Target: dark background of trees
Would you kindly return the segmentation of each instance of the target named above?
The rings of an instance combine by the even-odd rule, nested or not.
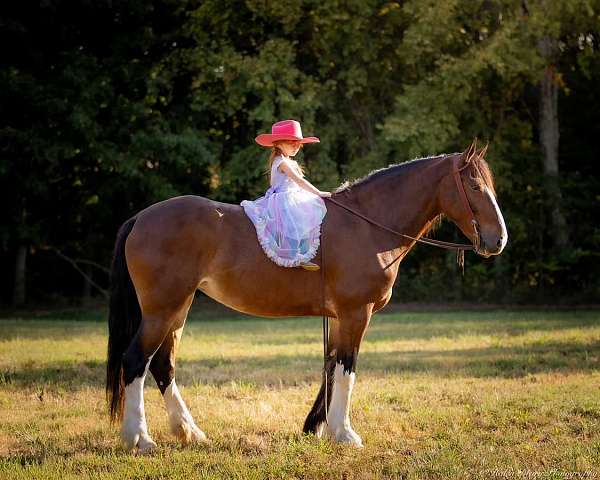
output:
[[[490,144],[488,159],[496,175],[499,202],[507,222],[510,240],[502,257],[486,260],[468,253],[464,277],[456,270],[453,254],[417,246],[402,265],[394,298],[401,301],[594,302],[600,292],[598,277],[600,112],[600,1],[463,0],[441,1],[321,0],[292,2],[216,0],[194,1],[47,0],[40,2],[3,2],[0,15],[1,68],[0,73],[0,301],[5,305],[62,303],[102,295],[116,231],[123,220],[152,203],[180,194],[196,194],[231,203],[259,196],[266,190],[265,153],[252,140],[279,118],[301,119],[305,133],[321,136],[322,144],[306,150],[301,158],[311,181],[325,190],[381,166],[431,154],[464,150],[474,137]],[[465,241],[454,226],[446,221],[434,236],[452,241]]]

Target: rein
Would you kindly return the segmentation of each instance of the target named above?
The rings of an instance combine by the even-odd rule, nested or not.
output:
[[[328,353],[329,331],[329,318],[325,312],[325,279],[324,256],[324,243],[321,239],[320,257],[321,261],[321,272],[322,298],[321,296],[323,319],[322,317],[323,340],[323,356],[324,354],[323,362],[324,366],[323,371],[324,399],[325,405],[325,423],[328,424],[328,378],[327,367]]]
[[[327,200],[350,212],[368,222],[380,228],[396,235],[404,237],[414,241],[441,248],[452,250],[468,250],[470,251],[475,250],[475,246],[467,244],[460,244],[433,239],[425,237],[419,238],[414,237],[404,234],[385,226],[353,209],[352,208],[341,203],[331,197],[327,197]]]

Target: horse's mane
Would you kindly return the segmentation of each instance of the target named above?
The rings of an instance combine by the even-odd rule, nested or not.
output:
[[[470,175],[474,180],[486,186],[490,189],[494,196],[496,195],[493,176],[488,164],[484,158],[487,149],[487,145],[477,152],[475,140],[470,147],[464,152],[460,152],[449,154],[443,154],[423,157],[400,163],[395,164],[391,164],[386,167],[373,170],[367,174],[352,181],[345,181],[333,191],[334,194],[345,193],[349,193],[353,187],[366,185],[376,180],[402,174],[425,161],[447,157],[453,157],[460,154],[464,159],[464,168],[472,166],[477,176]],[[422,234],[426,235],[440,227],[444,218],[444,214],[440,214],[432,220],[429,226]]]
[[[350,191],[353,187],[370,183],[374,180],[387,177],[404,171],[422,162],[433,159],[448,156],[453,154],[443,154],[418,158],[404,162],[388,165],[388,166],[373,170],[367,174],[354,180],[350,181],[346,180],[332,192],[334,193],[341,193],[345,191]]]
[[[445,157],[449,157],[457,155],[463,155],[466,157],[465,162],[465,167],[471,164],[479,176],[474,179],[480,181],[490,189],[495,197],[496,195],[493,176],[488,164],[484,158],[485,154],[487,150],[487,146],[477,152],[476,147],[476,142],[474,142],[467,151],[450,154],[443,154],[423,157],[400,163],[395,164],[391,164],[386,167],[376,169],[363,176],[351,181],[345,181],[332,192],[336,194],[350,191],[353,187],[365,185],[375,180],[402,173],[406,170],[410,169],[425,161]]]
[[[417,158],[404,162],[395,164],[391,164],[386,167],[373,170],[367,174],[352,181],[345,181],[332,192],[336,194],[345,192],[349,193],[353,187],[358,186],[366,185],[378,179],[385,178],[389,176],[400,174],[416,166],[425,161],[455,155],[453,154],[442,154]],[[433,219],[428,227],[422,234],[425,235],[439,228],[443,221],[444,215],[440,214]]]

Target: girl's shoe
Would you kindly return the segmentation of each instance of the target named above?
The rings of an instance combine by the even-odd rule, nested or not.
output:
[[[299,265],[301,267],[307,270],[311,271],[315,271],[320,269],[320,266],[314,263],[310,262],[306,262],[306,263]]]

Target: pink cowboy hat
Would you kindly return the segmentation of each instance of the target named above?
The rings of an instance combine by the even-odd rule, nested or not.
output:
[[[294,120],[283,120],[272,125],[272,130],[271,134],[261,134],[256,137],[255,141],[260,145],[266,147],[272,147],[274,142],[281,140],[288,140],[299,141],[302,143],[309,143],[320,142],[319,138],[315,137],[303,137],[301,129],[300,123]]]

